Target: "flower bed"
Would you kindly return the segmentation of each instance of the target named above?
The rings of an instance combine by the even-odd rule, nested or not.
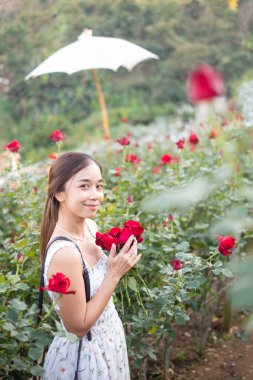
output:
[[[115,293],[116,306],[125,325],[132,372],[136,379],[147,373],[155,378],[155,368],[145,368],[145,358],[156,359],[159,348],[163,348],[163,360],[160,364],[160,371],[165,379],[168,373],[170,345],[181,325],[192,317],[200,324],[199,351],[203,351],[212,316],[228,277],[233,276],[225,264],[247,254],[247,245],[252,237],[252,216],[250,187],[252,182],[251,155],[252,128],[245,128],[241,120],[232,115],[230,122],[203,125],[189,132],[188,136],[173,142],[167,135],[154,135],[153,140],[142,144],[136,127],[126,135],[115,141],[113,157],[108,155],[104,175],[106,183],[106,198],[97,220],[101,233],[130,220],[139,221],[145,230],[142,235],[143,242],[138,245],[142,258],[137,269],[131,270],[131,275],[123,278]],[[44,174],[20,174],[19,167],[15,168],[15,176],[9,179],[1,189],[1,196],[3,200],[1,223],[2,230],[0,292],[1,296],[0,323],[1,328],[0,359],[0,377],[7,375],[24,380],[31,374],[38,375],[44,371],[37,362],[41,357],[44,348],[51,340],[53,335],[64,335],[60,323],[54,321],[56,314],[52,314],[36,328],[38,287],[40,269],[38,245],[39,228],[46,187],[46,167],[51,163],[46,159]],[[101,151],[96,158],[102,162],[106,161]],[[44,302],[45,313],[50,310],[50,302]],[[69,340],[75,340],[74,334],[67,334]]]

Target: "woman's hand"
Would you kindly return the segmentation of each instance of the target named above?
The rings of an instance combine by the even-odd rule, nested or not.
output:
[[[123,247],[116,256],[116,247],[114,243],[111,249],[107,260],[108,265],[108,275],[109,275],[115,278],[119,281],[122,276],[129,271],[132,267],[138,263],[142,255],[137,253],[137,241],[135,237],[131,235]]]

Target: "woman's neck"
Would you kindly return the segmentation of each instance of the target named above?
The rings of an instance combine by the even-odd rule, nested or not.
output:
[[[62,216],[59,213],[58,220],[56,226],[58,225],[60,227],[69,234],[74,236],[77,237],[82,238],[84,237],[85,229],[85,219],[83,219],[79,218],[78,220],[73,218],[66,218]]]

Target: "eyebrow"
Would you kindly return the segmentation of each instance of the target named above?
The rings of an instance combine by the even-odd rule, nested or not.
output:
[[[82,179],[78,180],[78,183],[81,183],[79,182],[84,183],[88,183],[92,182],[88,179]],[[98,183],[102,183],[103,181],[101,178],[98,182]]]

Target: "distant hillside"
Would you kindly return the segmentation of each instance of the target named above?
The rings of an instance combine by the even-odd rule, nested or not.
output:
[[[129,74],[123,67],[116,73],[105,70],[100,70],[101,77],[112,124],[118,123],[122,114],[134,121],[149,121],[156,112],[166,114],[171,113],[172,106],[186,101],[185,82],[187,71],[199,62],[206,61],[222,71],[229,84],[239,79],[252,67],[253,39],[253,5],[251,0],[240,0],[237,12],[230,11],[226,0],[205,1],[201,0],[164,0],[156,1],[134,0],[103,0],[95,2],[91,0],[27,0],[5,1],[1,0],[0,5],[1,36],[0,41],[0,110],[1,114],[0,127],[1,133],[0,142],[19,137],[26,149],[38,149],[47,143],[48,132],[58,128],[62,129],[66,132],[71,131],[71,126],[77,125],[98,109],[96,93],[91,72],[87,71],[68,76],[64,74],[47,75],[24,82],[24,77],[42,61],[59,48],[74,41],[85,27],[93,30],[93,34],[125,38],[150,50],[160,56],[160,61],[147,61],[140,64]]]

